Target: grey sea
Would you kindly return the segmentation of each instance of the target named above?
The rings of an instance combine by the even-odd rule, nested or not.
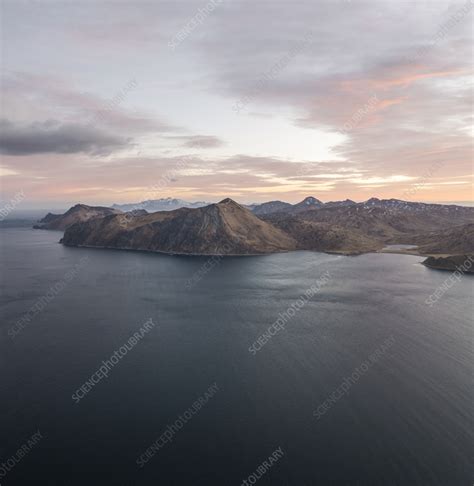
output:
[[[58,244],[61,233],[21,228],[1,228],[0,233],[1,254],[0,403],[0,483],[4,485],[242,485],[448,485],[471,486],[473,482],[473,277],[467,275],[443,287],[450,274],[423,267],[418,256],[377,254],[349,257],[307,252],[216,259],[168,256],[148,253],[71,248]],[[39,430],[40,440],[30,439]],[[146,321],[154,323],[143,332]]]

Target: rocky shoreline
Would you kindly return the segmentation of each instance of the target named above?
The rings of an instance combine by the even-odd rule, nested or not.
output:
[[[451,255],[449,256],[443,256],[441,257],[431,256],[422,262],[422,264],[432,269],[438,270],[449,271],[458,271],[464,273],[474,273],[474,255]]]

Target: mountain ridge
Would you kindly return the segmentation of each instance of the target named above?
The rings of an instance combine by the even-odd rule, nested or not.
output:
[[[298,250],[307,250],[346,254],[357,254],[382,250],[386,245],[407,244],[417,246],[410,252],[422,255],[467,254],[474,252],[474,208],[451,205],[438,205],[372,198],[362,204],[347,200],[325,204],[313,197],[308,197],[296,206],[274,201],[264,203],[262,213],[258,214],[229,198],[198,208],[181,208],[169,211],[148,212],[142,209],[125,213],[116,209],[77,204],[62,215],[47,214],[36,227],[48,229],[65,229],[63,244],[73,246],[88,246],[145,250],[179,254],[239,254],[246,255]]]
[[[157,212],[146,215],[129,218],[122,214],[108,216],[101,219],[94,219],[69,226],[65,233],[61,243],[71,246],[89,246],[134,249],[179,254],[198,254],[202,255],[231,254],[245,255],[271,253],[296,249],[297,243],[293,238],[272,225],[260,219],[247,209],[227,198],[219,202],[200,208],[181,208],[173,211]]]
[[[118,213],[119,211],[115,209],[102,206],[91,206],[84,204],[78,203],[61,215],[60,214],[48,213],[43,219],[39,220],[37,224],[33,226],[35,229],[64,230],[71,225],[81,221],[87,221],[91,219],[104,217],[108,215]]]

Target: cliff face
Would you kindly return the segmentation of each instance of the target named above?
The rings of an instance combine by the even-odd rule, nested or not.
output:
[[[63,244],[73,246],[87,246],[134,249],[184,254],[258,254],[292,250],[297,249],[297,243],[292,237],[270,224],[259,219],[248,210],[228,198],[219,203],[196,209],[183,208],[173,211],[159,212],[132,218],[119,214],[75,224],[67,228],[62,240]]]
[[[95,206],[90,206],[82,204],[77,204],[71,208],[64,214],[60,215],[49,213],[41,220],[40,219],[39,223],[33,227],[37,229],[60,230],[64,230],[73,224],[86,221],[97,218],[102,218],[111,214],[117,214],[121,212],[117,210],[105,207]]]

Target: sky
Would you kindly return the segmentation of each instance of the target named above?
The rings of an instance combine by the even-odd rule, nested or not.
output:
[[[1,39],[0,187],[2,201],[21,201],[21,207],[67,207],[78,202],[104,205],[169,197],[214,202],[229,196],[242,204],[275,200],[297,202],[310,195],[327,202],[349,198],[359,202],[374,197],[434,202],[473,200],[473,72],[472,29],[474,1],[398,0],[158,0],[154,1],[46,0],[0,0]]]

